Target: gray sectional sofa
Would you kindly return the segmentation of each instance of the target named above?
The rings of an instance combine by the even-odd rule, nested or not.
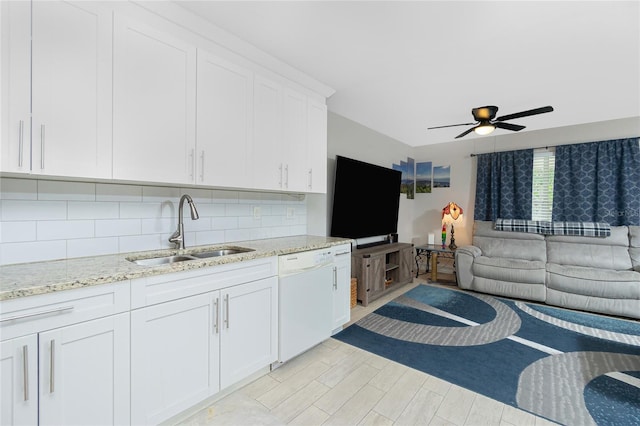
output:
[[[460,288],[498,295],[541,302],[562,307],[640,319],[640,226],[611,226],[611,236],[602,237],[554,235],[494,230],[494,222],[476,221],[474,225],[473,245],[458,248],[455,255],[457,279]]]

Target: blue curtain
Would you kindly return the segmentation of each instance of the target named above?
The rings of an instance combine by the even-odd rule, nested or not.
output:
[[[640,153],[639,138],[624,139],[560,146],[556,147],[553,204],[553,221],[582,221],[605,222],[613,226],[626,225],[640,225]]]
[[[476,196],[474,210],[474,219],[495,221],[497,218],[530,220],[532,209],[533,150],[534,149],[482,154],[477,156],[477,167]]]

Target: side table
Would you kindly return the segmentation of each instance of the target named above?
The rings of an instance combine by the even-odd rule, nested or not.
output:
[[[439,256],[446,258],[454,259],[454,275],[455,273],[455,250],[452,250],[447,247],[443,248],[442,245],[422,245],[418,246],[415,246],[416,255],[415,259],[416,263],[416,279],[419,274],[419,261],[426,257],[426,269],[425,273],[431,272],[431,281],[437,281],[437,260]]]

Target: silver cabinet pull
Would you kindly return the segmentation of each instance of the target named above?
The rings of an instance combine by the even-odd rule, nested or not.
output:
[[[288,188],[288,180],[289,176],[288,169],[288,165],[289,164],[285,165],[285,188]]]
[[[29,383],[28,360],[28,346],[24,345],[22,349],[23,361],[23,371],[24,393],[24,401],[29,401]]]
[[[63,307],[44,310],[32,313],[22,314],[6,317],[0,320],[0,323],[5,322],[16,320],[25,319],[37,316],[50,314],[61,313],[75,309],[73,306],[66,306],[68,307]]]
[[[55,381],[54,369],[55,361],[55,341],[56,340],[52,339],[50,345],[50,374],[49,381],[50,379],[49,393],[54,393],[55,387],[54,381]]]
[[[333,268],[334,276],[334,281],[333,286],[334,290],[337,290],[337,267],[335,267]]]
[[[312,184],[313,180],[312,175],[312,170],[314,169],[309,169],[308,176],[309,177],[308,186],[309,189],[312,189]]]
[[[41,169],[45,169],[45,126],[43,123],[41,126]]]
[[[190,157],[191,161],[190,162],[191,170],[190,177],[192,181],[194,179],[195,167],[195,156],[194,149],[191,149],[190,153]]]
[[[23,157],[24,135],[24,121],[20,119],[19,126],[19,141],[18,166],[22,168],[23,162]]]
[[[219,298],[216,298],[214,302],[214,319],[213,326],[215,331],[215,335],[219,333],[219,319],[218,321],[219,315]]]
[[[225,316],[226,328],[229,329],[229,296],[227,293],[225,296],[225,301],[226,309]]]
[[[204,181],[204,176],[205,158],[205,154],[204,149],[201,154],[201,164],[200,177],[201,181]]]

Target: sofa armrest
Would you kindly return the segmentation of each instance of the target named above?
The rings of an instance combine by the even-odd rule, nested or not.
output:
[[[460,253],[471,256],[473,258],[477,257],[482,255],[482,250],[475,246],[469,245],[467,246],[463,246],[456,249],[456,257],[458,253]]]
[[[458,248],[455,253],[456,273],[458,285],[460,288],[467,289],[472,289],[473,276],[473,272],[472,270],[474,259],[482,255],[481,249],[471,245]]]

